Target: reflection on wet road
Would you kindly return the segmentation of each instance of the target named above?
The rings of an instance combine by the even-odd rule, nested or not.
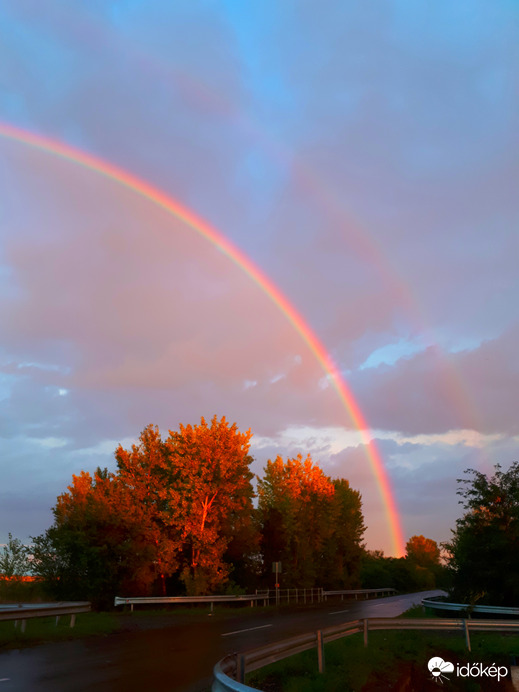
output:
[[[394,617],[425,597],[439,592],[420,593],[361,602],[329,602],[313,609],[274,610],[262,611],[248,609],[231,617],[224,610],[209,619],[205,613],[195,613],[188,618],[181,618],[172,610],[151,628],[9,651],[0,654],[0,692],[143,692],[200,692],[210,687],[214,663],[228,653],[246,650],[293,635],[363,617]]]

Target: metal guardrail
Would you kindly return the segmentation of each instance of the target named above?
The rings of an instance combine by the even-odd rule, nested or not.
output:
[[[210,603],[213,611],[214,603],[225,602],[232,603],[246,601],[250,602],[251,607],[259,601],[263,601],[263,605],[267,605],[271,600],[275,600],[278,605],[282,600],[287,603],[304,604],[317,602],[319,603],[331,596],[353,596],[365,595],[367,599],[371,595],[380,595],[396,593],[395,588],[325,591],[320,588],[293,588],[289,589],[266,589],[262,591],[257,590],[255,594],[241,595],[180,596],[170,597],[115,597],[114,606],[130,605],[132,610],[134,605],[161,604],[185,604]]]
[[[466,613],[470,616],[471,613],[484,613],[498,615],[504,615],[519,616],[519,608],[511,607],[506,607],[483,605],[460,604],[440,601],[431,597],[430,599],[423,599],[422,603],[425,607],[437,610],[461,612]]]
[[[326,601],[328,596],[332,596],[341,595],[341,601],[344,595],[354,595],[356,601],[358,595],[365,595],[367,600],[371,594],[377,596],[387,594],[395,594],[397,593],[396,589],[392,588],[382,588],[380,589],[367,589],[349,590],[327,591],[323,591],[323,595]]]
[[[249,692],[256,689],[244,684],[245,674],[309,649],[317,648],[318,670],[323,673],[325,667],[324,644],[363,631],[364,645],[368,645],[368,631],[385,630],[459,631],[463,632],[468,650],[471,651],[470,631],[519,631],[519,622],[459,619],[437,619],[368,618],[352,621],[270,644],[244,653],[227,656],[216,664],[213,671],[214,676],[212,688],[212,692]]]
[[[62,615],[71,615],[70,627],[74,627],[76,614],[91,611],[91,606],[90,602],[65,602],[39,605],[37,604],[20,604],[15,606],[10,604],[0,605],[0,621],[14,620],[16,628],[19,620],[21,623],[21,632],[25,632],[27,619],[56,616],[56,625]]]
[[[248,595],[221,595],[199,596],[165,597],[115,597],[114,602],[115,606],[126,605],[130,604],[133,612],[133,605],[184,603],[182,604],[210,603],[212,612],[215,603],[222,602],[229,602],[233,603],[238,602],[249,601],[253,607],[254,602],[263,601],[266,606],[268,598],[263,594],[252,594]]]

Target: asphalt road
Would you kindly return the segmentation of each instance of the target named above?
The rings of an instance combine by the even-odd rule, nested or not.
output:
[[[159,617],[144,619],[128,615],[123,618],[124,630],[111,635],[43,645],[25,649],[7,651],[0,654],[0,692],[176,692],[201,692],[210,688],[213,664],[228,653],[243,651],[294,635],[365,617],[395,617],[428,595],[439,595],[439,590],[366,601],[330,601],[317,607],[260,610],[248,608],[237,614],[218,608],[212,618],[202,611],[180,616],[172,610]]]

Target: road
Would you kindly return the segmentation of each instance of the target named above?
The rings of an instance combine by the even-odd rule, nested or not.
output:
[[[217,609],[212,617],[200,612],[180,616],[172,610],[159,617],[144,619],[128,615],[123,619],[125,630],[114,634],[3,652],[0,656],[0,692],[143,692],[201,692],[209,688],[212,678],[212,669],[217,660],[229,653],[246,650],[298,634],[356,619],[368,617],[395,617],[425,597],[442,593],[436,590],[367,601],[330,601],[317,607],[271,610],[245,609],[240,613]]]

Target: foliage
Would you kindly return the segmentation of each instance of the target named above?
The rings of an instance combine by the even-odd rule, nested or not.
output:
[[[413,580],[417,588],[424,589],[430,589],[443,584],[445,580],[445,571],[440,561],[440,549],[436,541],[420,535],[411,537],[406,545],[406,559],[413,574]]]
[[[8,579],[19,578],[29,573],[30,569],[28,556],[29,556],[28,548],[18,539],[13,537],[10,532],[8,535],[8,543],[2,549],[0,553],[0,578]]]
[[[440,564],[440,550],[437,543],[433,540],[420,535],[411,537],[406,544],[406,557],[415,564],[425,568],[431,568]]]
[[[255,542],[252,520],[253,475],[248,468],[253,459],[249,454],[251,432],[239,433],[236,424],[229,426],[224,416],[220,421],[214,416],[209,427],[203,417],[200,425],[180,425],[180,432],[169,431],[170,435],[165,443],[170,467],[173,471],[176,483],[169,485],[173,492],[182,544],[181,577],[189,594],[209,593],[227,581],[231,568],[224,558],[231,543],[236,542],[246,549],[244,542],[248,537]]]
[[[142,433],[137,443],[128,451],[119,446],[115,453],[118,469],[116,474],[98,469],[93,478],[86,471],[75,477],[67,492],[60,495],[54,508],[55,523],[41,536],[34,538],[34,569],[55,598],[88,599],[99,605],[109,605],[116,594],[147,594],[156,587],[165,595],[167,582],[191,594],[208,593],[225,583],[233,568],[229,559],[234,557],[237,561],[249,551],[257,551],[257,532],[253,519],[251,473],[248,468],[252,458],[248,455],[250,432],[241,434],[236,427],[214,417],[209,426],[203,418],[200,425],[180,427],[180,433],[170,432],[169,438],[163,442],[157,428],[150,425]]]
[[[146,533],[146,524],[142,506],[128,501],[114,475],[98,469],[93,478],[85,472],[73,477],[73,482],[68,491],[59,496],[54,510],[55,522],[43,535],[33,538],[33,558],[34,572],[41,577],[47,589],[54,598],[92,600],[96,605],[105,607],[113,603],[113,597],[119,589],[131,588],[133,593],[144,593],[155,577],[153,566],[156,546],[150,542]]]
[[[262,550],[264,558],[264,577],[268,579],[272,562],[282,561],[283,579],[284,587],[305,587],[321,586],[340,588],[346,588],[356,585],[361,552],[360,543],[364,531],[360,494],[350,488],[346,480],[332,481],[308,456],[304,462],[299,454],[296,459],[287,459],[286,463],[279,455],[274,462],[268,460],[263,479],[258,479],[259,513],[262,537]]]
[[[494,605],[515,606],[519,605],[519,462],[514,462],[507,471],[502,471],[500,465],[496,465],[494,474],[490,477],[473,469],[465,470],[472,478],[458,479],[461,488],[457,491],[466,512],[456,523],[451,542],[445,545],[450,554],[449,565],[453,580],[453,596],[456,600],[472,603],[480,602]]]
[[[148,425],[130,450],[119,446],[115,452],[117,472],[98,469],[93,476],[83,470],[55,503],[53,524],[45,533],[33,539],[33,569],[54,599],[90,599],[96,606],[109,607],[115,595],[145,595],[153,592],[195,595],[215,592],[252,590],[263,581],[272,583],[271,562],[282,560],[284,586],[342,588],[358,587],[364,528],[360,495],[343,479],[331,480],[309,457],[268,462],[264,478],[258,482],[259,508],[254,510],[250,448],[251,431],[241,433],[236,426],[214,416],[209,424],[202,418],[199,425],[182,425],[163,440],[156,426]]]

